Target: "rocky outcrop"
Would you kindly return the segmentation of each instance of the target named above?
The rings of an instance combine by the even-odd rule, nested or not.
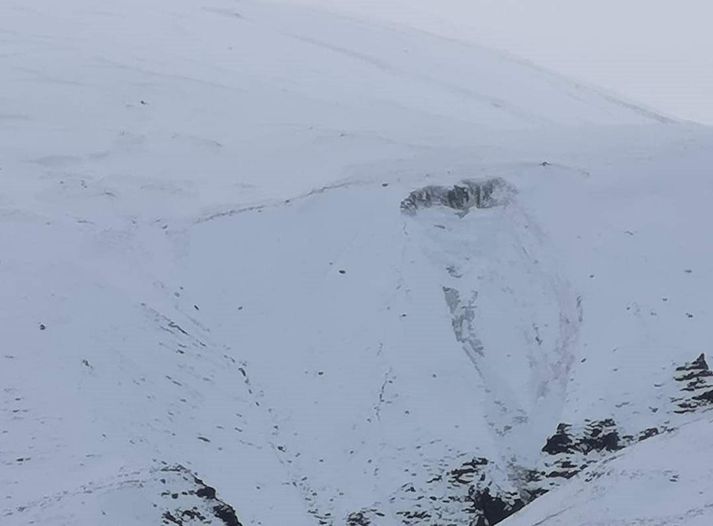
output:
[[[557,427],[556,432],[548,438],[542,449],[542,458],[539,468],[529,471],[524,487],[528,495],[535,498],[543,494],[567,480],[573,477],[590,465],[600,460],[609,454],[624,448],[630,443],[633,437],[622,437],[619,428],[614,420],[609,418],[601,420],[586,420],[584,425],[576,426],[566,423],[560,423]]]
[[[3,518],[0,524],[60,524],[50,519],[60,517],[62,524],[123,525],[128,517],[132,518],[131,524],[174,526],[242,526],[233,507],[219,498],[215,489],[201,480],[190,470],[180,465],[172,465],[162,462],[158,465],[145,468],[123,467],[109,477],[104,476],[96,480],[84,482],[79,486],[48,495],[44,498],[13,509],[5,509],[0,512]],[[93,498],[96,505],[87,506],[87,498]]]
[[[163,525],[190,526],[210,525],[217,526],[243,526],[237,517],[235,510],[228,504],[218,498],[215,489],[204,482],[182,465],[161,468],[159,480],[164,488],[160,495],[163,499],[162,521]]]
[[[348,515],[346,522],[346,526],[371,526],[372,523],[369,517],[370,513],[372,515],[376,513],[376,510],[362,510],[364,511],[355,512]]]
[[[493,526],[525,506],[526,502],[505,471],[486,458],[476,457],[460,462],[432,476],[422,483],[408,483],[389,499],[391,509],[396,506],[396,518],[405,526],[429,526],[435,524],[450,524],[456,526]],[[370,526],[379,524],[379,518],[385,515],[375,507],[350,514],[346,521],[347,526]]]
[[[620,439],[616,424],[612,418],[596,421],[587,420],[583,429],[578,433],[572,433],[572,426],[564,423],[558,425],[556,433],[548,439],[542,451],[551,455],[564,454],[582,454],[586,455],[593,452],[616,451],[624,447]]]
[[[526,505],[516,488],[499,472],[491,462],[484,458],[475,458],[448,472],[450,486],[462,486],[467,488],[467,493],[463,500],[465,510],[471,517],[471,523],[475,526],[491,526],[500,522]]]
[[[693,361],[676,368],[674,378],[680,385],[681,396],[675,397],[672,400],[676,406],[675,413],[681,414],[686,413],[690,413],[709,406],[713,407],[713,374],[708,365],[704,354],[701,354]]]
[[[401,209],[403,213],[415,214],[418,209],[436,206],[443,206],[462,212],[466,212],[472,208],[489,208],[506,204],[514,192],[514,188],[501,178],[493,178],[480,181],[465,180],[451,187],[438,186],[434,185],[425,187],[411,192],[409,196],[401,202]]]
[[[585,420],[584,426],[577,427],[566,423],[560,423],[555,433],[548,438],[542,450],[544,455],[541,468],[528,471],[526,487],[530,494],[536,497],[567,479],[571,478],[589,466],[611,453],[674,428],[667,419],[664,424],[646,428],[633,435],[623,434],[615,421],[610,418],[596,421]],[[674,374],[674,380],[679,386],[680,396],[672,397],[673,407],[668,414],[686,414],[713,407],[713,373],[706,362],[705,355],[701,354],[694,360],[676,368]]]
[[[627,447],[675,428],[668,419],[631,434],[626,434],[612,417],[598,420],[584,420],[582,424],[560,423],[542,446],[540,459],[536,466],[527,467],[501,466],[486,458],[472,457],[429,476],[424,484],[408,483],[390,498],[390,508],[397,507],[396,517],[404,526],[422,526],[438,524],[447,524],[455,526],[494,526],[542,495],[559,486],[594,464]],[[674,379],[682,395],[672,398],[673,406],[666,413],[671,416],[695,412],[713,407],[713,375],[703,355],[675,369]],[[346,526],[376,526],[385,515],[377,506],[348,515]],[[443,290],[450,299],[449,306],[459,306],[457,294],[449,289]],[[461,323],[467,324],[469,318],[465,310]]]
[[[476,518],[474,526],[492,526],[504,520],[525,506],[525,502],[520,498],[513,495],[506,495],[506,499],[501,495],[491,495],[489,489],[483,489],[485,490],[472,492],[469,496],[472,503],[472,509],[480,512],[474,515]]]

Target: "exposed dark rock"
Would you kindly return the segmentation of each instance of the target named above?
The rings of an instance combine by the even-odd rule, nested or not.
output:
[[[427,511],[422,510],[418,511],[400,511],[396,513],[411,522],[404,522],[407,524],[416,524],[424,520],[430,519],[432,517]]]
[[[501,178],[493,178],[480,181],[465,180],[451,187],[435,186],[428,186],[414,191],[405,199],[401,203],[401,210],[405,213],[414,214],[418,209],[436,206],[443,206],[461,211],[467,211],[472,208],[489,208],[507,203],[510,197],[514,192],[513,188]]]
[[[183,525],[183,521],[174,517],[171,513],[167,511],[162,516],[164,520],[164,523],[172,523],[181,526]]]
[[[586,420],[584,425],[576,427],[566,423],[560,423],[555,433],[547,439],[546,443],[542,450],[545,455],[542,460],[540,468],[528,471],[522,486],[524,494],[531,500],[538,497],[567,480],[573,477],[592,464],[604,458],[610,453],[621,449],[634,442],[634,436],[621,437],[614,419],[608,419],[592,421]],[[653,433],[652,429],[646,431]]]
[[[237,517],[234,509],[230,506],[224,503],[222,503],[213,507],[213,512],[216,517],[220,519],[224,522],[226,526],[242,526]]]
[[[606,462],[613,452],[673,429],[662,423],[624,435],[614,419],[586,420],[581,424],[560,423],[544,444],[539,465],[532,467],[508,467],[507,471],[483,457],[473,457],[447,468],[430,469],[424,476],[421,483],[409,482],[388,500],[399,507],[395,513],[403,526],[461,525],[476,526],[495,526],[534,500],[600,461]],[[681,396],[673,399],[676,413],[687,413],[713,407],[713,374],[702,354],[692,361],[676,368],[675,379],[680,387]],[[402,205],[405,211],[413,212],[420,206],[442,205],[457,208],[472,199],[457,187],[443,195],[429,187],[414,193]],[[345,526],[376,526],[382,513],[373,508],[349,514]],[[591,481],[598,476],[599,471],[588,470],[583,480]],[[450,289],[444,289],[447,298],[458,298]]]
[[[640,441],[645,440],[651,437],[658,435],[660,432],[658,428],[654,427],[653,428],[649,428],[639,433],[637,440]]]
[[[202,498],[211,499],[216,499],[216,492],[214,488],[207,486],[203,486],[196,491],[196,495]],[[196,482],[201,484],[203,482],[196,478]]]
[[[571,452],[574,443],[572,438],[569,433],[571,426],[565,423],[558,424],[556,433],[549,437],[545,445],[542,449],[542,451],[552,455],[563,453]]]
[[[464,463],[460,467],[453,469],[449,472],[449,480],[452,485],[467,485],[467,493],[464,499],[465,509],[471,516],[471,524],[475,526],[491,526],[500,522],[526,505],[519,492],[504,473],[499,473],[495,466],[487,459],[478,457]],[[499,475],[504,477],[499,481]]]
[[[371,521],[366,514],[362,511],[358,512],[352,513],[347,517],[346,526],[369,526],[372,524]]]
[[[677,367],[674,376],[675,380],[681,384],[680,390],[682,391],[683,396],[679,397],[674,397],[672,401],[676,404],[677,408],[673,411],[680,414],[693,412],[699,409],[713,404],[713,374],[708,365],[704,354],[701,354],[693,361]]]
[[[222,522],[225,526],[242,526],[233,508],[218,498],[215,488],[209,486],[183,466],[178,465],[164,468],[160,471],[172,476],[159,479],[164,484],[176,485],[175,489],[169,486],[169,491],[165,491],[160,495],[171,498],[171,503],[166,505],[167,509],[162,514],[163,524],[174,524],[180,526],[196,526],[202,524],[215,524],[216,519]]]
[[[484,457],[474,457],[449,467],[442,466],[439,472],[432,472],[418,484],[410,483],[406,484],[389,500],[401,507],[394,514],[404,526],[460,525],[477,526],[492,526],[503,520],[523,507],[526,503],[510,480],[506,472]],[[350,514],[347,518],[346,526],[369,526],[380,524],[378,518],[385,515],[372,508]]]
[[[488,460],[484,458],[480,457],[464,463],[461,467],[452,470],[449,474],[451,483],[456,484],[470,484],[474,479],[476,475],[480,472],[480,468],[488,464]]]
[[[558,425],[556,433],[548,439],[542,451],[551,455],[581,453],[585,455],[593,451],[599,452],[604,451],[616,451],[623,448],[624,444],[620,439],[616,424],[612,418],[596,421],[588,421],[581,432],[574,434],[571,425],[564,423]]]
[[[510,495],[506,498],[491,495],[488,488],[481,490],[472,490],[468,494],[474,509],[479,511],[474,526],[493,526],[504,520],[524,507],[525,503],[518,497],[514,497]]]

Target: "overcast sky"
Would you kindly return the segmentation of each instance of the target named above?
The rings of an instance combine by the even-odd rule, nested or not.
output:
[[[422,29],[508,51],[549,69],[602,88],[633,102],[637,102],[675,117],[713,124],[713,0],[366,0],[292,0],[309,3],[319,3],[329,8],[414,26]]]

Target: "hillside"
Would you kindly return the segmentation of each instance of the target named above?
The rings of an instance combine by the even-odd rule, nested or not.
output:
[[[713,260],[709,241],[713,131],[667,118],[484,49],[401,27],[381,25],[284,2],[228,1],[121,2],[110,6],[84,0],[64,2],[7,0],[0,7],[0,178],[0,327],[4,336],[0,362],[0,524],[11,526],[198,524],[379,526],[429,524],[490,525],[523,508],[503,524],[695,524],[708,524],[713,517],[706,464],[685,457],[693,447],[706,459],[713,375],[706,362]],[[624,512],[611,503],[623,495],[632,503]]]

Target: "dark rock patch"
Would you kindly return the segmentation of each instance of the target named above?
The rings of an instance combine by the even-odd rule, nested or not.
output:
[[[235,510],[228,504],[218,498],[216,489],[206,484],[189,470],[181,465],[162,468],[161,472],[166,474],[166,478],[161,478],[162,484],[169,484],[177,486],[160,494],[171,499],[167,504],[162,515],[163,523],[167,525],[174,524],[180,526],[195,526],[203,524],[216,524],[216,519],[226,526],[242,526],[237,517]]]
[[[493,526],[504,520],[521,509],[525,506],[525,502],[518,497],[514,497],[504,499],[500,496],[490,494],[490,490],[486,488],[482,490],[473,490],[469,492],[469,499],[472,504],[472,509],[476,511],[477,518],[473,526]]]
[[[418,209],[436,206],[443,206],[459,211],[466,212],[472,208],[489,208],[506,204],[515,190],[501,178],[493,178],[480,181],[465,180],[451,187],[438,186],[432,185],[411,192],[408,197],[401,202],[401,211],[408,214],[415,214]]]
[[[509,466],[505,469],[484,457],[467,457],[456,465],[428,467],[420,482],[411,481],[389,498],[390,508],[396,507],[395,515],[403,526],[461,525],[474,526],[494,526],[520,510],[534,500],[576,476],[589,467],[601,461],[606,462],[612,454],[631,445],[669,431],[668,421],[626,435],[612,417],[598,420],[585,419],[582,423],[560,423],[553,434],[546,439],[541,451],[542,455],[535,466]],[[668,413],[689,413],[713,407],[713,375],[703,353],[694,360],[676,368],[674,378],[680,390],[680,395],[671,399],[675,406]],[[473,197],[465,197],[460,189],[438,194],[428,187],[413,194],[401,205],[405,212],[414,213],[421,206],[443,205],[456,209]],[[346,526],[377,526],[384,515],[377,506],[349,514],[346,519]],[[598,477],[600,469],[586,471],[584,481],[590,481]],[[654,415],[659,409],[649,407]]]
[[[459,525],[478,526],[491,526],[500,522],[525,506],[526,501],[504,471],[488,459],[481,457],[473,457],[449,467],[441,467],[418,483],[407,483],[394,495],[389,499],[391,503],[398,503],[398,508],[394,513],[400,523],[406,526]],[[376,507],[358,511],[347,516],[346,526],[374,526],[380,523],[379,518],[384,516]]]
[[[680,389],[683,396],[673,398],[672,400],[676,406],[674,412],[680,414],[693,412],[697,410],[713,404],[713,374],[708,365],[703,353],[694,360],[676,368],[674,376],[675,380],[680,384]]]
[[[349,514],[346,521],[346,526],[371,526],[372,523],[365,511],[360,511]]]
[[[222,503],[213,507],[213,512],[216,517],[220,519],[224,522],[226,526],[242,526],[237,517],[234,509],[230,506],[224,503]]]
[[[548,438],[546,443],[542,450],[542,451],[551,455],[555,455],[557,454],[571,452],[573,448],[574,442],[570,433],[571,425],[564,423],[559,423],[556,432],[552,436]]]
[[[623,448],[625,444],[621,441],[615,421],[611,418],[597,421],[588,421],[582,430],[578,433],[574,433],[570,424],[562,423],[558,425],[556,433],[549,437],[542,451],[551,455],[581,453],[586,455],[591,452],[616,451]]]
[[[637,441],[642,441],[657,435],[660,434],[660,430],[658,428],[654,427],[653,428],[649,428],[639,433],[638,438],[637,436]]]

